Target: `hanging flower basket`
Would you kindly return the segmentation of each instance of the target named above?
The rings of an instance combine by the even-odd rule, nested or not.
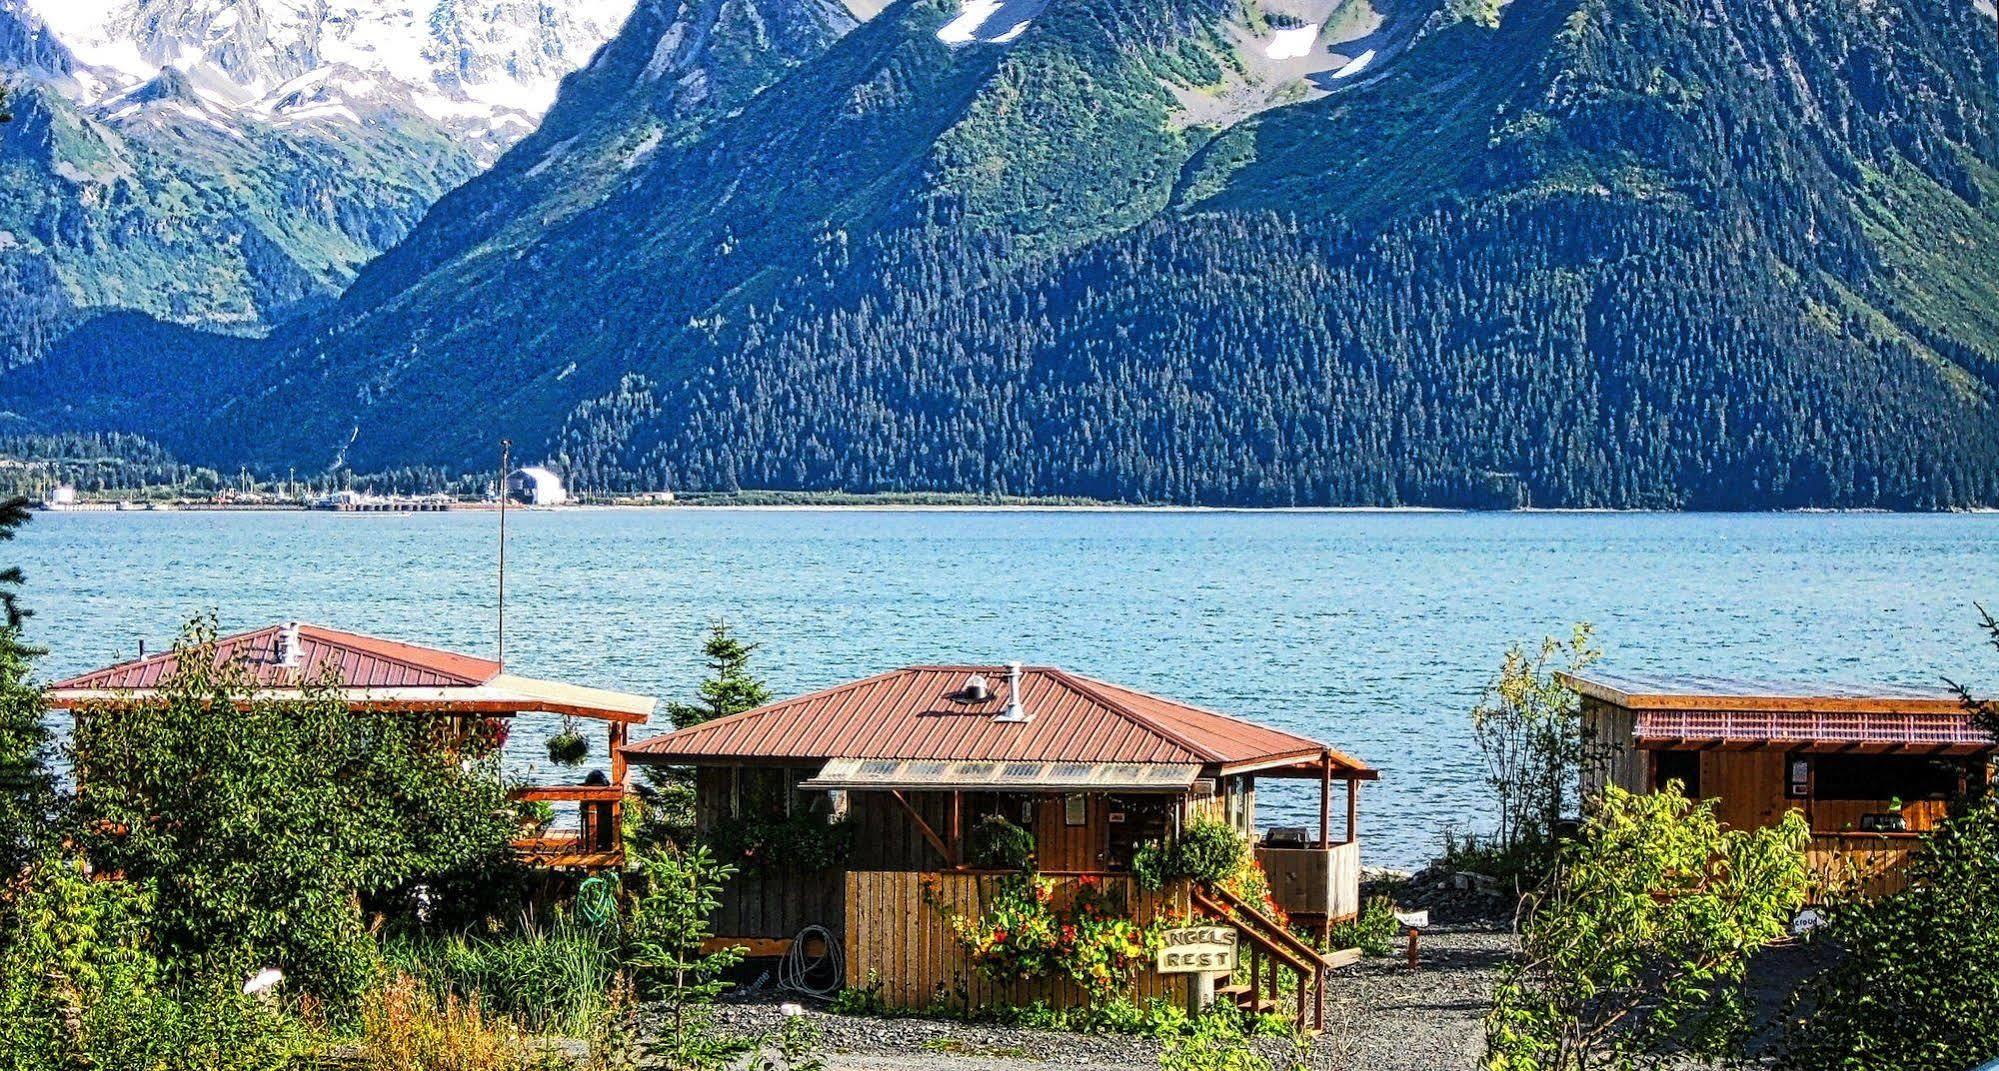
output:
[[[549,758],[555,764],[567,767],[579,766],[585,759],[588,752],[588,742],[573,726],[565,724],[563,730],[557,734],[548,738],[546,745]]]

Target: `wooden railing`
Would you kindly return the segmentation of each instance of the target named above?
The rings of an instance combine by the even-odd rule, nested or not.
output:
[[[1911,833],[1876,833],[1839,832],[1813,834],[1807,849],[1807,863],[1816,896],[1855,894],[1867,897],[1885,896],[1907,887],[1906,867],[1910,856],[1921,844],[1920,834]]]
[[[1309,1020],[1313,1030],[1323,1030],[1325,985],[1333,962],[1278,921],[1220,887],[1193,890],[1192,897],[1195,906],[1234,926],[1248,950],[1249,981],[1246,986],[1230,986],[1216,992],[1230,997],[1247,996],[1249,1008],[1260,1013],[1278,1008],[1281,989],[1278,974],[1280,967],[1291,970],[1295,983],[1295,1025],[1303,1030]],[[1263,968],[1268,963],[1267,979]]]
[[[1356,840],[1320,848],[1316,847],[1292,848],[1259,846],[1255,850],[1257,861],[1269,879],[1273,899],[1286,913],[1323,924],[1351,919],[1359,913],[1360,842]]]
[[[541,802],[576,805],[579,813],[576,829],[518,838],[511,843],[514,851],[527,866],[546,869],[589,870],[615,869],[624,866],[624,855],[618,817],[626,789],[619,785],[569,785],[529,787],[511,791],[508,798],[517,802]]]

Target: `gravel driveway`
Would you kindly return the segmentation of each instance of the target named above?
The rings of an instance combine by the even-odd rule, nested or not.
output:
[[[1482,1020],[1499,967],[1513,946],[1506,932],[1468,926],[1439,926],[1424,934],[1420,969],[1409,971],[1400,959],[1366,960],[1337,974],[1328,995],[1326,1030],[1301,1062],[1308,1071],[1471,1071],[1482,1052]],[[941,1020],[837,1016],[814,1011],[807,1013],[825,1038],[829,1071],[1046,1071],[1053,1068],[1088,1068],[1106,1071],[1157,1071],[1158,1042],[1140,1038],[1059,1033]],[[777,998],[719,1007],[722,1026],[744,1033],[763,1033],[778,1023]],[[1272,1042],[1268,1053],[1281,1071],[1299,1062],[1289,1043]]]

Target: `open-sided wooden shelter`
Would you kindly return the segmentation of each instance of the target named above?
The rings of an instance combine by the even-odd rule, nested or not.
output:
[[[1253,905],[1218,905],[1183,883],[1153,893],[1138,888],[1129,872],[1139,845],[1169,836],[1200,814],[1220,819],[1255,838],[1257,784],[1271,778],[1306,778],[1319,788],[1318,827],[1257,848],[1279,906],[1311,924],[1350,917],[1358,911],[1357,785],[1376,776],[1370,767],[1318,741],[1051,667],[932,665],[896,670],[645,740],[625,749],[633,762],[695,769],[698,820],[705,831],[746,817],[815,814],[843,818],[854,832],[852,856],[831,873],[771,875],[747,871],[730,884],[713,928],[726,941],[773,953],[810,924],[843,937],[849,984],[875,978],[891,1006],[920,1007],[950,992],[969,1002],[1050,1000],[1059,1006],[1079,999],[1072,986],[1001,986],[975,977],[925,897],[975,913],[994,876],[971,865],[967,836],[984,815],[1002,815],[1033,834],[1039,872],[1058,881],[1058,898],[1081,881],[1122,889],[1137,921],[1209,910],[1237,918],[1251,954],[1268,956],[1272,993],[1280,961],[1300,972],[1299,1002],[1322,973],[1322,961]],[[1146,971],[1139,980],[1139,996],[1162,996],[1185,983]],[[1334,818],[1333,782],[1344,784],[1343,818]]]
[[[1716,800],[1717,817],[1739,829],[1775,824],[1787,810],[1803,810],[1811,826],[1810,862],[1825,883],[1856,882],[1863,891],[1878,893],[1901,887],[1900,869],[1920,836],[1945,815],[1950,801],[1985,783],[1997,743],[1976,726],[1957,695],[1947,690],[1760,682],[1713,677],[1589,674],[1562,674],[1563,682],[1579,694],[1590,756],[1584,772],[1586,793],[1610,783],[1640,793],[1678,780],[1691,797]]]
[[[293,621],[221,638],[213,646],[217,665],[239,666],[258,698],[298,699],[307,684],[328,686],[353,710],[406,712],[416,716],[507,719],[521,714],[548,713],[605,723],[610,764],[608,783],[529,787],[514,791],[515,799],[577,806],[575,831],[523,838],[515,846],[530,864],[551,869],[594,870],[623,866],[620,824],[626,768],[622,748],[630,726],[646,722],[656,702],[653,698],[506,673],[500,662]],[[170,651],[95,670],[54,684],[46,694],[53,708],[115,716],[118,705],[153,701],[178,669],[178,655]]]

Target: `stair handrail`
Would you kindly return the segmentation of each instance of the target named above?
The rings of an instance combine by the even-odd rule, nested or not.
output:
[[[1197,888],[1192,893],[1195,904],[1231,923],[1261,949],[1295,972],[1312,977],[1325,965],[1317,952],[1283,931],[1274,921],[1236,900],[1234,912],[1226,905],[1227,900],[1219,903]],[[1304,947],[1308,954],[1303,955],[1271,936],[1273,932],[1292,938],[1291,944]]]
[[[1283,943],[1292,954],[1317,967],[1326,965],[1326,957],[1320,951],[1291,932],[1278,922],[1220,886],[1213,886],[1212,891],[1228,908],[1249,918],[1270,933],[1266,939]],[[1196,895],[1202,895],[1198,889]]]

